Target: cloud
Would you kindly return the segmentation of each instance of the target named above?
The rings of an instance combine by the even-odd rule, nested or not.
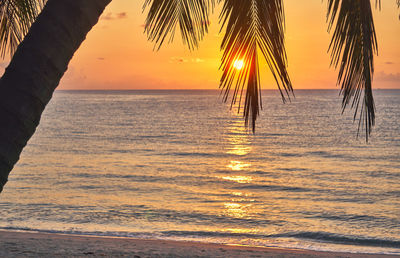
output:
[[[194,58],[188,59],[181,57],[171,57],[170,59],[170,63],[185,63],[189,62],[194,63],[201,63],[205,62],[205,60],[200,58]]]
[[[118,19],[122,19],[127,18],[127,13],[125,12],[120,12],[122,13],[118,13],[116,14],[117,18]]]
[[[124,19],[128,17],[128,16],[126,12],[116,13],[115,14],[111,12],[109,12],[107,13],[103,15],[102,15],[100,19],[105,20],[115,20]]]
[[[195,59],[191,59],[191,61],[197,63],[202,63],[206,61],[204,59],[196,58]]]
[[[375,75],[377,76],[375,77],[377,81],[392,82],[400,82],[400,73],[386,73],[383,71],[381,71]]]
[[[184,63],[188,62],[188,60],[182,57],[171,57],[170,59],[170,63]]]
[[[393,62],[387,61],[389,62],[385,62],[384,64],[389,65],[395,64]]]
[[[103,57],[98,57],[97,60],[104,61],[106,59]]]

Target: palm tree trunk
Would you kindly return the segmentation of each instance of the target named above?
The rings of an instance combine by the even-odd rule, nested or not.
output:
[[[43,110],[51,98],[75,52],[85,39],[87,34],[98,21],[99,17],[111,0],[49,0],[24,40],[20,45],[0,81],[0,193],[7,180],[10,172],[18,160],[22,150],[35,131],[39,123]]]

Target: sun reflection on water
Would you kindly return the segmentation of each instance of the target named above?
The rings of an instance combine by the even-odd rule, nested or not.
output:
[[[252,180],[252,178],[247,176],[223,176],[222,179],[232,181],[239,183],[250,183]]]
[[[249,153],[251,149],[249,146],[235,145],[234,144],[227,152],[228,154],[232,154],[240,156],[243,156]]]
[[[240,171],[251,166],[251,164],[240,161],[231,161],[229,162],[231,163],[226,166],[234,171]]]
[[[235,196],[242,196],[246,197],[251,196],[247,193],[239,192],[232,192],[231,194]]]
[[[233,120],[229,128],[229,132],[227,138],[229,145],[227,148],[226,153],[229,154],[242,157],[245,156],[251,152],[251,147],[247,132],[242,120],[238,119],[239,120]],[[251,166],[251,164],[247,162],[235,159],[229,161],[227,167],[234,171],[240,171],[245,169]]]
[[[225,167],[230,170],[225,172],[226,173],[217,177],[219,178],[233,183],[244,184],[249,184],[253,181],[253,177],[249,176],[247,173],[251,166],[251,163],[245,158],[252,151],[251,143],[249,139],[248,133],[241,117],[237,117],[231,121],[226,138],[228,145],[226,148],[226,153],[230,155],[229,159],[225,161]],[[227,216],[237,218],[241,218],[248,217],[251,210],[251,206],[248,193],[236,191],[238,192],[231,192],[231,197],[223,201],[223,213]]]
[[[224,203],[225,211],[226,215],[231,216],[229,217],[241,218],[245,217],[247,214],[247,207],[250,205],[245,205],[237,203]]]
[[[226,232],[238,234],[246,234],[253,233],[253,234],[258,232],[258,230],[251,229],[247,228],[230,228],[226,230]]]
[[[250,143],[245,126],[243,125],[243,121],[239,120],[234,120],[229,128],[229,132],[228,137],[227,139],[230,145],[227,149],[226,153],[238,156],[243,156],[249,154],[251,150],[251,146]]]

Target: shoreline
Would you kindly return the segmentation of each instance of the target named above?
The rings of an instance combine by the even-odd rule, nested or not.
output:
[[[166,240],[151,240],[128,238],[93,236],[72,235],[53,233],[41,233],[0,230],[0,257],[24,257],[31,256],[40,257],[55,257],[59,256],[68,257],[95,257],[99,256],[112,257],[118,257],[125,256],[138,258],[149,257],[348,257],[352,258],[371,257],[400,257],[399,255],[379,254],[346,253],[334,252],[317,251],[297,249],[288,249],[269,247],[255,247],[193,242]]]

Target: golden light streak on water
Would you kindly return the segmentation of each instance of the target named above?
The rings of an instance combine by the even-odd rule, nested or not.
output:
[[[231,161],[229,162],[231,163],[226,166],[234,171],[240,171],[251,166],[251,164],[240,161]]]
[[[252,178],[247,176],[225,176],[223,177],[222,178],[222,179],[232,181],[239,183],[250,183],[252,180]]]
[[[227,139],[230,145],[227,149],[226,153],[238,156],[245,156],[251,152],[251,147],[250,143],[246,129],[243,125],[241,120],[233,120],[231,125],[229,128],[229,133]],[[242,170],[251,166],[251,164],[247,162],[236,160],[231,160],[227,167],[234,171],[238,171]]]
[[[252,149],[248,134],[245,127],[243,125],[243,121],[240,115],[236,114],[230,122],[228,129],[228,133],[225,135],[228,145],[226,148],[226,153],[231,155],[230,159],[226,160],[226,166],[229,170],[223,175],[219,176],[220,179],[233,182],[231,183],[250,184],[254,179],[244,173],[251,167],[251,163],[246,160],[246,156],[250,154]],[[249,216],[249,212],[251,212],[251,204],[243,204],[243,202],[248,202],[247,198],[248,194],[243,192],[237,192],[232,192],[231,194],[237,197],[226,201],[223,204],[223,214],[230,217],[239,218],[244,218]],[[234,229],[235,231],[243,233],[243,229]],[[238,172],[241,174],[234,174]]]
[[[258,231],[253,229],[245,228],[230,228],[226,230],[226,232],[238,234],[242,234],[257,233]]]
[[[240,156],[242,156],[246,155],[250,152],[251,148],[250,146],[236,145],[234,145],[231,149],[227,151],[228,154],[232,154]]]
[[[231,217],[240,218],[246,217],[248,212],[247,207],[249,205],[244,205],[237,203],[224,203],[225,210],[226,208],[225,214]]]

